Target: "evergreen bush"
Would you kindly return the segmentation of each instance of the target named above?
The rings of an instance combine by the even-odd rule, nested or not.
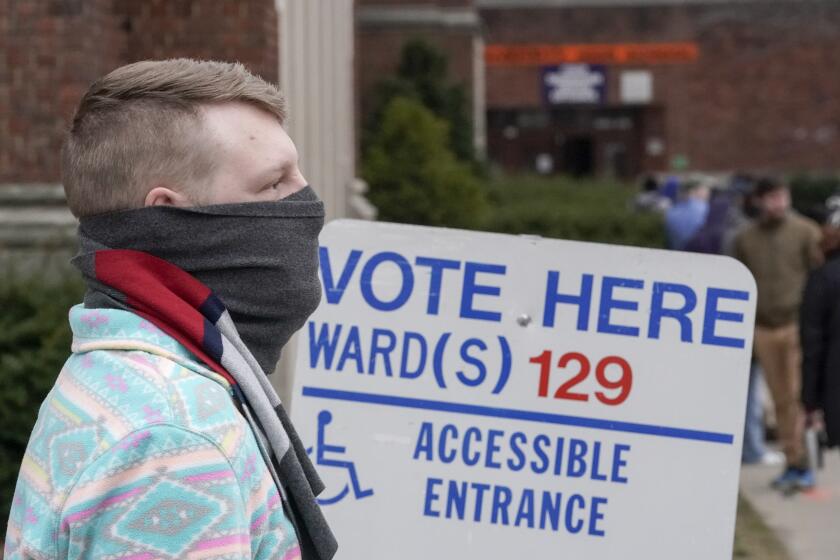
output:
[[[54,282],[30,278],[25,279],[8,276],[0,281],[0,386],[0,500],[0,527],[4,532],[21,461],[41,403],[53,385],[62,366],[69,356],[72,337],[68,321],[68,308],[82,301],[83,287],[81,280],[76,279]]]
[[[396,96],[385,108],[379,128],[373,136],[362,166],[363,175],[370,187],[369,198],[378,209],[380,220],[405,223],[466,228],[477,228],[482,224],[487,210],[487,206],[483,190],[467,163],[459,162],[448,147],[448,125],[415,99]]]

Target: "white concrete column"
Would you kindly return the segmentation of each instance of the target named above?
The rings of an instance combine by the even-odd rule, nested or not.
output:
[[[477,32],[473,38],[473,97],[472,101],[473,117],[473,132],[476,157],[481,160],[486,159],[486,78],[484,52],[485,39]]]
[[[351,189],[356,192],[355,174],[354,87],[354,0],[275,0],[278,14],[280,86],[287,98],[289,116],[286,128],[300,152],[302,173],[326,204],[327,221],[347,216]],[[294,350],[299,337],[295,336],[287,345],[271,381],[284,401],[289,405],[293,382],[292,375],[296,358]]]
[[[289,110],[287,128],[300,153],[302,172],[325,202],[328,220],[347,215],[348,191],[355,176],[355,139],[353,105],[353,36],[353,0],[277,0],[280,40],[280,85],[287,98]]]

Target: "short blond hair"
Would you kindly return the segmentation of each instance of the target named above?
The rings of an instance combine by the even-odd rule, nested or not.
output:
[[[62,179],[69,208],[78,217],[142,206],[149,187],[157,181],[179,186],[189,192],[215,172],[214,146],[203,133],[201,105],[230,102],[245,102],[271,113],[283,124],[286,117],[286,101],[277,87],[250,73],[242,64],[180,58],[157,61],[143,61],[120,67],[93,83],[80,101],[62,149]]]

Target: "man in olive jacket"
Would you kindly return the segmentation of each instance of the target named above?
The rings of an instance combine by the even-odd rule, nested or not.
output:
[[[774,402],[779,435],[786,459],[786,470],[772,483],[775,487],[786,490],[794,488],[807,489],[814,485],[814,475],[807,467],[802,437],[803,417],[800,402],[801,372],[801,349],[799,335],[799,312],[804,288],[809,272],[821,264],[823,259],[819,246],[820,230],[816,224],[791,210],[789,190],[783,182],[766,178],[757,182],[755,192],[760,212],[758,219],[739,233],[734,242],[734,255],[750,269],[757,283],[758,295],[754,348],[765,375]]]

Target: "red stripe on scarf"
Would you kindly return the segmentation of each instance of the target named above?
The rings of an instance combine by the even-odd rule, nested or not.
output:
[[[126,297],[126,303],[137,313],[177,340],[206,364],[234,386],[235,381],[226,370],[203,350],[205,318],[198,310],[211,293],[210,289],[185,271],[162,259],[141,251],[112,249],[95,251],[95,275],[102,283],[123,293]]]

